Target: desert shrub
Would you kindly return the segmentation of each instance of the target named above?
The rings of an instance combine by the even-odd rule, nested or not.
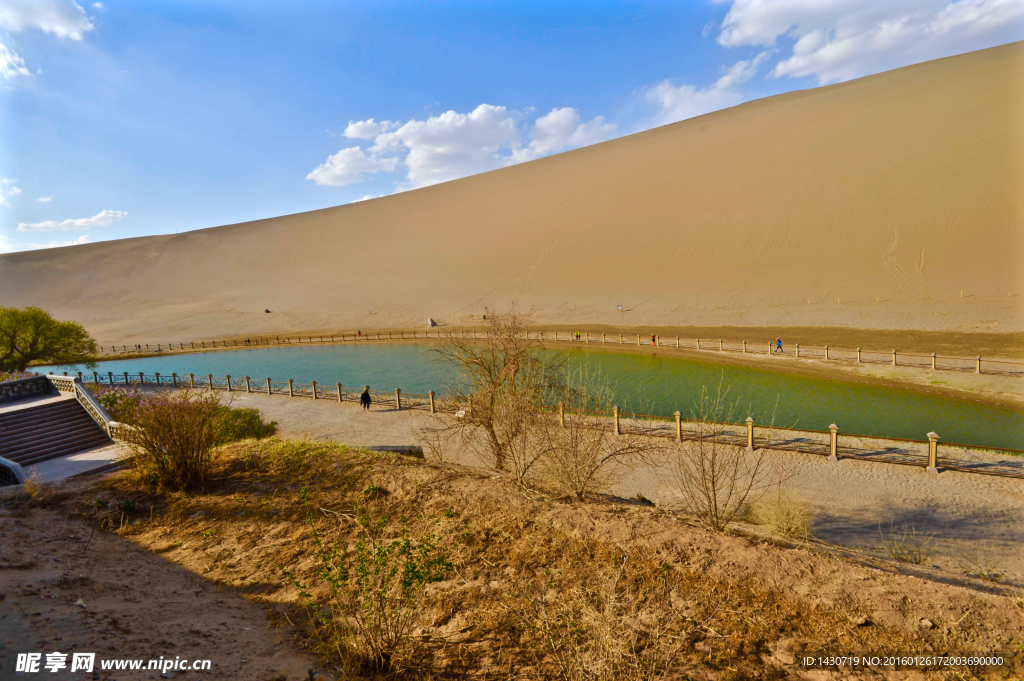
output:
[[[104,408],[113,420],[120,422],[126,422],[132,412],[149,396],[132,387],[126,386],[107,386],[90,384],[87,388]]]
[[[895,560],[919,565],[927,562],[931,555],[931,549],[934,542],[933,536],[920,536],[913,527],[908,530],[905,524],[900,528],[896,528],[891,520],[888,530],[884,530],[879,524],[879,533],[883,546],[890,557]]]
[[[797,494],[781,489],[773,489],[756,499],[751,505],[749,519],[757,524],[762,525],[782,534],[795,537],[808,537],[811,527],[811,514],[806,504]]]
[[[246,439],[261,439],[273,436],[277,433],[277,422],[265,422],[260,412],[254,408],[235,408],[223,405],[217,412],[216,417],[219,445]]]
[[[411,630],[421,591],[427,584],[442,581],[453,568],[447,557],[436,549],[432,534],[412,541],[403,525],[396,536],[385,515],[375,519],[365,507],[355,508],[355,516],[361,535],[350,552],[338,542],[329,544],[317,526],[308,491],[304,486],[301,496],[317,555],[317,575],[323,583],[310,586],[300,580],[293,571],[285,570],[285,575],[298,590],[317,637],[325,648],[340,655],[342,665],[355,673],[362,671],[393,671],[398,657],[409,647]],[[312,591],[318,587],[327,591],[326,603],[322,605]]]
[[[125,422],[134,427],[125,430],[123,436],[134,452],[128,460],[148,484],[171,490],[183,490],[201,486],[210,470],[212,463],[212,450],[219,443],[218,416],[222,407],[216,394],[186,390],[148,396],[138,401],[125,416]]]
[[[561,415],[543,420],[537,426],[542,435],[542,457],[541,466],[545,478],[563,492],[582,502],[589,494],[607,489],[625,472],[642,462],[649,462],[661,448],[660,441],[638,433],[625,431],[616,436],[606,423],[607,419],[596,415],[609,412],[612,408],[611,389],[602,377],[581,369],[569,374],[564,384],[551,391],[557,399]]]
[[[474,450],[485,465],[509,474],[518,481],[525,479],[544,455],[544,443],[536,428],[541,415],[549,405],[551,393],[564,381],[565,355],[548,356],[538,353],[539,341],[528,337],[528,318],[514,310],[489,317],[485,338],[466,339],[450,331],[433,350],[440,360],[455,368],[460,382],[450,387],[445,402],[458,406],[455,415],[437,415],[434,425],[419,432],[420,439],[436,458],[454,440]]]
[[[694,410],[693,433],[689,434],[689,439],[675,446],[667,462],[668,483],[679,493],[684,510],[693,515],[710,529],[722,531],[744,510],[750,501],[773,484],[770,458],[767,449],[763,448],[750,452],[732,442],[726,428],[721,423],[734,420],[736,405],[728,401],[727,394],[720,385],[715,393],[704,388]]]
[[[246,439],[261,439],[275,435],[277,431],[277,422],[266,422],[256,408],[235,408],[221,404],[219,395],[215,393],[207,393],[207,398],[216,402],[218,407],[214,416],[215,421],[216,441],[218,445]],[[161,401],[166,393],[147,393],[130,386],[113,386],[91,385],[87,387],[111,417],[116,421],[136,426],[135,417],[143,403],[153,400]]]

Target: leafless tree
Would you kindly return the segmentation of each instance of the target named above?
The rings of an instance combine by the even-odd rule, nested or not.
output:
[[[420,438],[431,450],[443,451],[454,440],[474,449],[486,464],[521,481],[530,473],[545,452],[543,436],[538,427],[550,405],[550,396],[559,391],[564,381],[565,356],[538,353],[539,342],[527,334],[527,317],[513,309],[507,313],[489,315],[485,338],[466,338],[449,330],[434,350],[440,358],[458,370],[457,382],[451,386],[444,401],[452,410],[438,417],[435,425],[420,431]]]
[[[746,504],[766,489],[772,482],[771,456],[768,449],[763,447],[750,452],[740,445],[725,422],[732,421],[737,405],[728,401],[728,393],[720,385],[714,393],[704,388],[695,406],[695,418],[688,422],[688,431],[683,441],[672,449],[666,467],[669,483],[681,497],[683,508],[710,528],[719,531],[724,530],[744,508]]]
[[[601,376],[582,368],[573,372],[558,392],[558,415],[544,420],[543,425],[545,458],[542,466],[547,478],[564,491],[582,502],[588,494],[607,489],[624,473],[640,463],[650,463],[656,454],[664,449],[663,441],[640,433],[624,431],[616,436],[608,423],[607,414],[611,408],[611,390]]]

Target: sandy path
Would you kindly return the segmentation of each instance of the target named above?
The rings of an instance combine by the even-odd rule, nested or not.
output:
[[[55,680],[161,678],[159,671],[100,672],[100,660],[177,658],[211,661],[211,671],[173,673],[173,679],[217,678],[268,681],[282,673],[286,679],[306,679],[306,670],[317,665],[314,658],[298,653],[287,637],[270,626],[265,609],[230,590],[223,590],[183,568],[109,532],[95,532],[83,522],[67,520],[57,513],[43,510],[24,517],[0,516],[4,539],[0,547],[0,679],[23,678],[14,671],[17,652],[33,652],[69,654],[76,652],[96,653],[96,676],[65,670],[54,673],[42,669],[37,676]]]
[[[879,529],[887,535],[890,527],[913,529],[922,537],[932,537],[930,566],[959,575],[972,568],[987,567],[1004,573],[1003,581],[1024,584],[1024,524],[1019,523],[1024,506],[1024,480],[946,471],[934,476],[919,468],[851,460],[834,463],[820,456],[787,452],[781,454],[792,476],[789,485],[811,506],[815,520],[814,534],[829,542],[865,549],[876,556],[885,556]],[[364,412],[355,404],[249,394],[234,394],[234,406],[253,406],[278,423],[281,437],[327,439],[351,445],[416,445],[415,430],[430,423],[427,412],[374,407],[374,411]],[[666,482],[664,471],[643,467],[620,479],[612,491],[625,497],[640,494],[670,509],[678,503],[678,496]],[[457,460],[463,464],[480,465],[477,460]]]

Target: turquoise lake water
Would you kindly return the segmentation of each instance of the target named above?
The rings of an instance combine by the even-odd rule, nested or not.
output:
[[[738,422],[750,415],[758,422],[824,431],[835,422],[844,433],[922,439],[933,429],[946,442],[1024,449],[1024,414],[994,406],[880,386],[787,374],[763,369],[667,357],[574,350],[569,361],[603,377],[613,390],[616,403],[625,410],[668,416],[678,409],[685,415],[691,414],[703,387],[715,392],[720,383],[737,406],[734,416]],[[96,369],[102,374],[140,373],[182,374],[246,377],[262,381],[268,378],[332,386],[337,382],[354,387],[369,384],[373,389],[391,390],[397,387],[408,393],[426,394],[430,389],[442,395],[455,376],[451,368],[437,361],[426,345],[386,345],[275,347],[101,362]]]

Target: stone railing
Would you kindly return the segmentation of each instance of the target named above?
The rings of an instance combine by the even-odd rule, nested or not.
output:
[[[73,396],[91,417],[113,441],[123,441],[123,430],[129,427],[113,420],[103,407],[85,387],[81,380],[76,377],[56,375],[41,377],[62,394],[67,394]]]
[[[38,376],[8,381],[0,382],[0,401],[10,400],[45,395],[52,393],[53,391],[50,383],[45,376]]]

